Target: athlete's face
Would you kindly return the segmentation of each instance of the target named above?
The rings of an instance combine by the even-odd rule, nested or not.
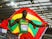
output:
[[[26,18],[27,12],[25,9],[22,13],[23,13],[23,18]]]

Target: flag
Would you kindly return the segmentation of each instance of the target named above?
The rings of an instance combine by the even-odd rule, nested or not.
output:
[[[11,19],[11,24],[17,19],[23,18],[21,17],[23,16],[22,13],[25,9],[27,12],[27,14],[26,19],[31,20],[34,24],[39,25],[43,26],[42,27],[38,27],[37,28],[37,25],[35,29],[31,23],[29,23],[28,28],[28,32],[32,35],[31,38],[33,35],[33,39],[40,39],[41,38],[43,33],[46,31],[47,27],[47,25],[48,23],[43,20],[37,13],[37,12],[32,10],[28,8],[22,8],[20,9],[15,12],[14,13],[10,18],[11,18],[10,21]],[[8,26],[10,30],[13,34],[20,33],[19,23],[14,24],[11,28],[10,23],[9,26]],[[18,36],[22,36],[21,35],[23,36],[25,34],[22,33]],[[22,39],[22,38],[21,37],[21,39]]]

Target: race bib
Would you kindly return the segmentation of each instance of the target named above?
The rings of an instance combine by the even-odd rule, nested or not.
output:
[[[23,25],[25,24],[21,25],[21,31],[28,31],[28,25]]]

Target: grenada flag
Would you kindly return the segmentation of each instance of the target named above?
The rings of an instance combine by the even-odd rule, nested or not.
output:
[[[33,39],[41,39],[41,38],[45,32],[47,28],[47,24],[49,24],[43,20],[37,13],[37,12],[32,10],[28,8],[22,8],[20,9],[15,12],[14,13],[10,18],[11,24],[17,19],[23,18],[21,17],[23,16],[22,13],[25,9],[27,12],[26,19],[31,20],[34,24],[39,25],[42,27],[37,27],[37,25],[35,29],[31,23],[28,24],[28,33],[21,33],[20,33],[20,32],[19,23],[15,23],[14,25],[10,26],[10,23],[8,26],[9,30],[14,34],[18,34],[19,32],[20,34],[19,33],[20,38],[21,39],[30,39],[28,38]]]

